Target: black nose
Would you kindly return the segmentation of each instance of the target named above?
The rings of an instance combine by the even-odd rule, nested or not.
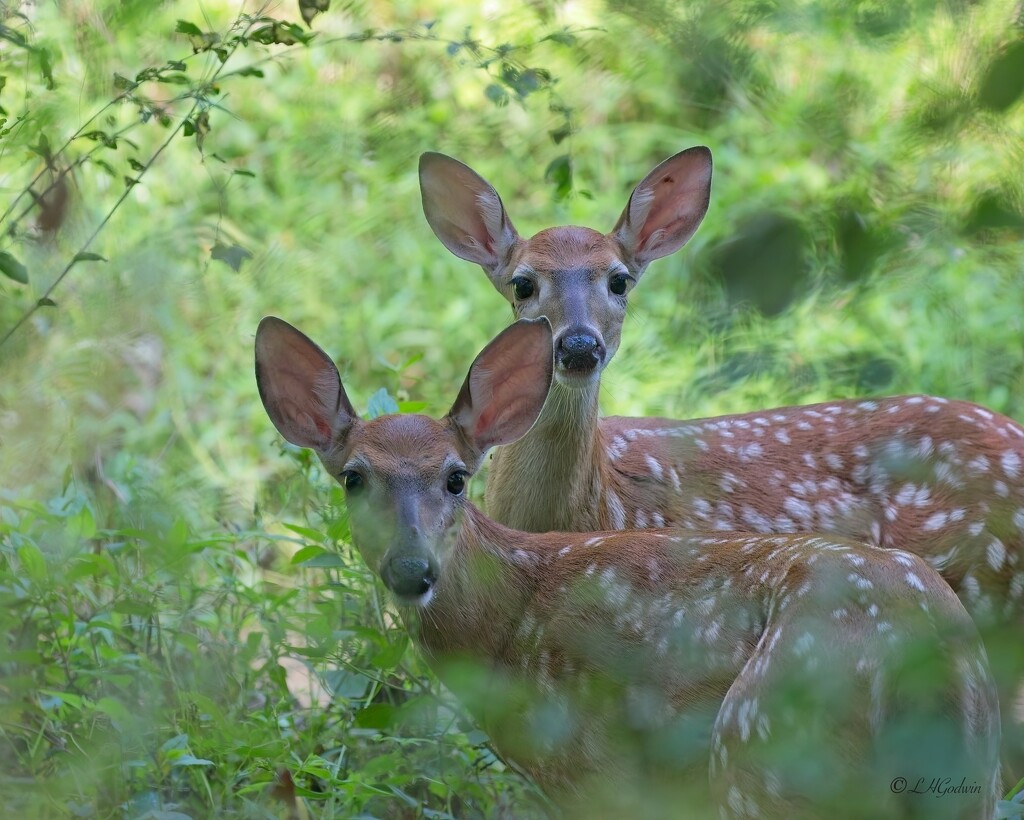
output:
[[[429,562],[426,558],[415,556],[397,556],[390,559],[385,566],[382,576],[385,583],[396,595],[406,598],[415,598],[423,595],[430,590],[436,580],[435,574]]]
[[[567,331],[559,338],[556,349],[556,361],[561,368],[571,371],[586,372],[594,369],[600,362],[603,356],[604,350],[603,346],[593,334],[582,328],[572,328]]]

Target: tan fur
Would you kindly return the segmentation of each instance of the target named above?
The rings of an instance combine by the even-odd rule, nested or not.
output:
[[[294,442],[312,429],[337,431],[311,443],[330,474],[361,478],[346,494],[353,542],[368,565],[386,579],[397,563],[420,561],[423,582],[398,595],[400,614],[429,663],[487,730],[500,753],[523,768],[572,816],[677,816],[681,805],[695,816],[746,817],[983,817],[991,814],[998,791],[999,709],[984,650],[966,610],[941,578],[919,557],[826,536],[695,533],[685,530],[524,533],[491,521],[448,485],[454,471],[474,472],[490,440],[510,443],[527,431],[543,404],[543,390],[528,390],[527,377],[550,378],[550,362],[505,355],[521,336],[534,344],[512,348],[520,355],[551,347],[534,322],[510,327],[478,357],[449,415],[439,422],[422,416],[384,416],[365,423],[355,417],[329,357],[309,355],[318,365],[297,381],[283,338],[317,348],[279,320],[264,320],[257,335],[257,377],[264,404],[281,433]],[[898,794],[890,787],[894,778],[967,784],[965,793]],[[516,389],[524,403],[514,408],[502,391],[512,378],[525,379]]]
[[[760,532],[828,532],[917,554],[937,569],[962,599],[989,640],[1006,640],[1008,630],[1024,631],[1024,429],[1012,419],[969,403],[920,395],[864,401],[849,400],[688,421],[598,416],[599,375],[618,348],[625,308],[607,295],[606,274],[618,265],[640,280],[648,261],[679,246],[679,238],[660,247],[657,240],[674,210],[703,214],[707,193],[700,170],[684,151],[657,168],[640,183],[613,232],[604,235],[583,227],[549,228],[526,240],[513,233],[507,263],[484,268],[518,317],[547,316],[556,338],[583,319],[608,351],[590,381],[556,377],[549,404],[537,426],[522,440],[495,453],[486,496],[487,508],[497,521],[534,532],[562,529],[582,531],[598,526],[633,528],[670,525],[697,530],[740,530]],[[1024,672],[1018,647],[1000,670],[1014,772],[1024,771],[1024,714],[1015,715],[1014,706]],[[518,303],[506,283],[518,271],[530,271],[540,286],[535,297]],[[436,161],[427,167],[427,178],[444,177],[450,166]],[[425,191],[423,204],[429,221],[433,212]],[[590,287],[581,286],[581,270],[594,281]],[[696,183],[679,187],[687,172]],[[647,254],[636,251],[646,238]],[[474,184],[493,189],[478,176]]]

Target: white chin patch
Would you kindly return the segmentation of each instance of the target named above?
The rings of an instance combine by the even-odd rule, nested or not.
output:
[[[566,387],[577,388],[582,388],[587,386],[600,377],[601,367],[596,367],[592,370],[582,373],[578,371],[569,371],[556,367],[555,372],[555,380]]]
[[[419,596],[413,597],[399,597],[398,600],[401,605],[420,608],[425,608],[432,600],[434,593],[434,588],[432,585],[426,592]]]

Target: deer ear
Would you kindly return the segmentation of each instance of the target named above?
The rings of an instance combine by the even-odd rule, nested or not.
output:
[[[509,250],[519,237],[506,213],[498,193],[490,184],[465,164],[440,153],[428,152],[420,156],[419,172],[423,209],[427,220],[438,239],[456,256],[482,265],[489,273],[493,273],[504,260]]]
[[[508,327],[486,346],[473,363],[449,415],[469,443],[481,456],[491,447],[512,443],[527,433],[541,413],[550,387],[553,369],[552,329],[545,316],[532,320],[520,320]]]
[[[710,199],[712,171],[712,156],[710,150],[702,145],[681,152],[661,163],[638,184],[612,233],[641,270],[655,259],[671,254],[683,246],[696,231],[707,211]]]
[[[342,440],[357,417],[343,388],[337,368],[327,354],[306,336],[287,322],[268,315],[258,325],[255,344],[255,365],[257,385],[264,406],[273,424],[286,440],[298,446],[311,448],[321,454],[326,453]]]

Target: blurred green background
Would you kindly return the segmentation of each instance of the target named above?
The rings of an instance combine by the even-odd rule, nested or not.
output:
[[[792,0],[470,3],[435,0],[251,3],[54,0],[0,5],[0,172],[4,233],[0,245],[0,337],[28,317],[0,346],[0,801],[19,816],[427,816],[544,813],[543,799],[495,760],[478,732],[426,672],[348,545],[340,495],[304,454],[282,444],[263,412],[252,376],[252,341],[258,318],[272,312],[300,327],[335,356],[355,406],[445,412],[473,356],[511,317],[479,268],[449,255],[421,215],[416,168],[419,153],[436,149],[469,163],[495,186],[523,236],[556,223],[611,229],[635,184],[660,160],[692,144],[709,145],[716,161],[711,210],[687,249],[654,264],[633,296],[621,350],[605,376],[604,413],[698,417],[842,397],[924,392],[972,400],[1024,420],[1024,101],[1024,6],[1004,0]],[[124,194],[106,227],[56,288],[47,291]]]

